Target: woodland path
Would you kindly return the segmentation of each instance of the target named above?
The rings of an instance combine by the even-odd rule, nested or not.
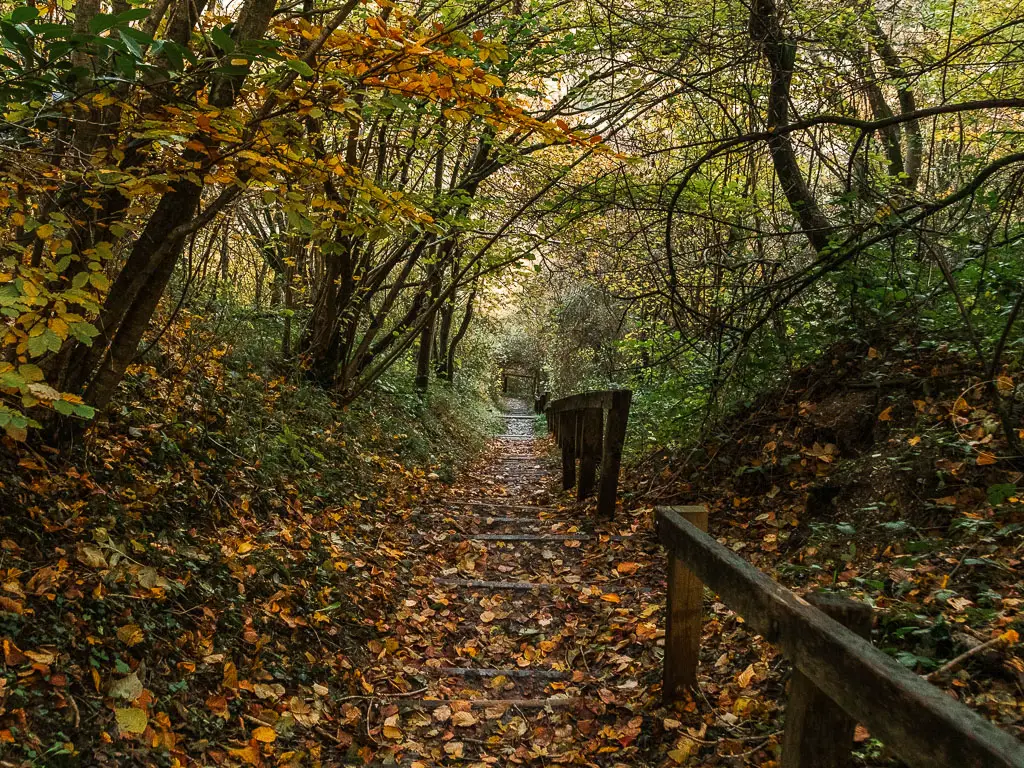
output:
[[[378,663],[368,675],[399,689],[366,714],[366,734],[377,743],[375,764],[412,765],[616,765],[623,755],[610,755],[642,738],[643,723],[632,707],[614,714],[617,698],[637,694],[652,681],[640,682],[629,673],[642,665],[658,675],[652,661],[625,656],[608,647],[608,641],[621,641],[619,648],[636,643],[637,618],[616,620],[616,615],[650,607],[651,589],[634,585],[634,595],[626,594],[631,578],[615,571],[615,554],[630,537],[628,531],[601,531],[592,526],[593,513],[552,503],[557,466],[546,439],[535,438],[533,412],[522,401],[507,401],[506,433],[494,439],[487,461],[467,473],[442,498],[414,512],[408,552],[417,558],[409,593],[396,613],[387,642],[377,645]],[[640,630],[652,639],[657,627],[652,622]]]

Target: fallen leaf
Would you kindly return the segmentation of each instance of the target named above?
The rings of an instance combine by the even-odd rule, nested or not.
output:
[[[135,671],[125,676],[111,682],[108,689],[108,694],[114,698],[118,698],[128,701],[134,701],[142,695],[144,687]]]
[[[258,741],[264,743],[272,743],[277,739],[277,734],[274,729],[266,726],[259,726],[252,733],[252,737]]]
[[[738,683],[741,688],[747,688],[750,684],[755,674],[753,665],[751,664],[742,672],[738,675],[737,680]]]
[[[478,722],[476,717],[472,713],[464,711],[456,712],[452,715],[452,724],[457,727],[469,727],[474,725]]]
[[[617,573],[624,575],[631,575],[636,573],[640,566],[635,562],[621,562],[616,567]]]
[[[131,647],[143,642],[144,638],[144,633],[138,625],[133,624],[129,624],[119,628],[116,633],[119,640],[127,645]]]
[[[148,718],[146,714],[143,710],[136,708],[118,708],[114,710],[115,714],[115,718],[119,729],[122,733],[139,734],[145,732],[148,722]]]

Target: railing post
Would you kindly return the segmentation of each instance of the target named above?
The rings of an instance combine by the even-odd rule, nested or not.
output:
[[[618,479],[632,393],[628,390],[617,390],[612,393],[612,404],[608,411],[605,430],[597,509],[600,516],[610,518],[614,515],[618,486]]]
[[[790,684],[789,696],[785,711],[785,727],[782,744],[781,768],[849,768],[856,721],[810,681],[798,669],[794,668]],[[864,603],[825,593],[807,595],[807,602],[841,624],[864,638],[869,638],[873,619],[872,607]]]
[[[601,454],[603,441],[603,410],[599,408],[587,408],[581,411],[581,437],[579,474],[577,500],[583,500],[593,494],[596,472],[599,458]]]
[[[666,630],[664,650],[663,685],[663,701],[667,704],[682,699],[687,689],[696,686],[700,644],[702,629],[703,597],[703,583],[673,552],[668,551],[668,578]],[[708,509],[703,505],[678,507],[673,508],[680,516],[700,530],[706,532],[708,525]]]
[[[562,454],[562,482],[563,490],[570,490],[576,483],[575,411],[563,411],[559,413],[560,423],[559,431],[560,435],[560,443]]]

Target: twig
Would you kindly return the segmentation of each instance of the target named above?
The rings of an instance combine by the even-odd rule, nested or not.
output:
[[[360,699],[362,700],[384,698],[398,698],[412,696],[427,691],[428,687],[423,687],[409,692],[389,693],[384,693],[368,695],[352,695],[334,699],[335,702],[340,702]]]
[[[953,659],[938,669],[928,674],[925,679],[931,683],[940,678],[946,673],[957,668],[965,661],[973,656],[1001,645],[1010,643],[1011,638],[1007,636],[1009,633],[1004,633],[988,641],[971,648]]]

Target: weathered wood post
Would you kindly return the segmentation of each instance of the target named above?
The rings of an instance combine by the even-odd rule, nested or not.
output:
[[[632,394],[631,390],[616,390],[611,393],[611,404],[608,411],[605,427],[597,509],[600,516],[610,518],[614,516],[618,485],[618,480]]]
[[[561,421],[559,430],[561,435],[560,441],[562,453],[562,482],[563,490],[570,490],[576,483],[576,446],[575,442],[576,432],[576,411],[563,411],[558,414]]]
[[[590,408],[582,409],[580,420],[582,425],[581,432],[582,439],[581,444],[577,500],[583,500],[593,494],[599,457],[602,451],[603,437],[603,408]]]
[[[666,704],[683,699],[686,691],[697,684],[697,671],[702,630],[703,598],[703,582],[670,551],[668,555],[668,580],[666,630],[664,650],[663,685],[663,700]],[[705,505],[673,507],[674,511],[701,531],[708,531],[708,513]]]
[[[818,688],[798,669],[794,668],[785,713],[785,727],[782,744],[781,768],[849,768],[856,723],[844,710]],[[873,615],[872,608],[864,603],[825,593],[807,595],[807,602],[841,624],[866,639],[870,637]]]

